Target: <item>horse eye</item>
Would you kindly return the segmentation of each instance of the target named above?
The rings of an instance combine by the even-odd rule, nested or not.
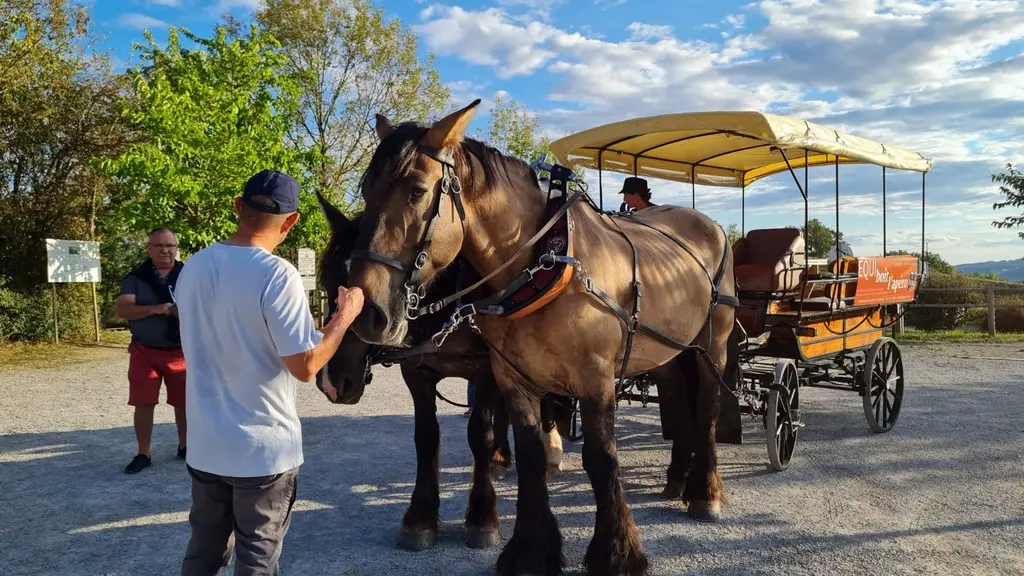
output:
[[[411,195],[413,199],[417,199],[421,198],[426,194],[428,190],[422,187],[415,187],[413,190]]]

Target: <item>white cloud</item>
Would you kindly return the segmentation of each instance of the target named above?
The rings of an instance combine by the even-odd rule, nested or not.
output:
[[[1004,257],[1019,256],[1021,246],[1016,234],[993,229],[991,173],[1000,171],[1005,162],[1024,158],[1024,0],[946,0],[939,2],[904,0],[761,0],[711,26],[725,31],[717,43],[683,37],[686,19],[623,23],[624,39],[614,43],[585,32],[560,29],[547,22],[525,21],[497,8],[474,12],[455,7],[434,6],[425,11],[418,31],[430,50],[493,69],[499,77],[543,75],[548,105],[537,110],[546,134],[552,136],[626,118],[673,112],[718,109],[758,109],[797,116],[892,145],[921,152],[937,161],[928,179],[928,235],[934,246],[970,257],[964,242],[992,244],[1005,238]],[[868,229],[880,214],[872,200],[879,191],[879,171],[842,169],[843,231],[870,240]],[[901,179],[890,171],[889,217],[913,227],[919,216],[920,174]],[[779,219],[781,211],[803,208],[795,189],[759,194],[757,184],[747,191],[748,213]],[[659,182],[655,198],[690,205],[689,189]],[[726,210],[738,197],[715,191],[719,200],[702,202],[698,188],[697,205]],[[834,212],[834,198],[815,199],[812,192],[811,212]],[[943,220],[944,208],[964,216],[964,221]],[[752,12],[759,12],[759,28],[751,29]],[[779,186],[793,188],[787,174]],[[605,175],[605,191],[615,186]],[[830,182],[811,189],[831,188]]]
[[[167,23],[158,19],[137,13],[121,13],[116,20],[119,26],[141,30],[148,29],[165,28],[169,27]]]
[[[221,14],[232,12],[237,9],[241,9],[249,11],[255,10],[259,8],[261,4],[261,0],[216,0],[207,8],[207,13],[213,16],[218,16]]]

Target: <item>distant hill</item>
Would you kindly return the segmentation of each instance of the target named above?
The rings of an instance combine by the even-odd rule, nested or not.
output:
[[[986,274],[993,273],[1003,279],[1010,281],[1024,281],[1024,260],[1016,259],[1018,260],[992,261],[956,265],[955,268],[961,272],[966,273],[973,273]]]

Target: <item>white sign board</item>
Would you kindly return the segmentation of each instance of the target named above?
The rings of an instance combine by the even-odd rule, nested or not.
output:
[[[47,275],[49,283],[97,282],[101,281],[100,247],[99,242],[51,239],[46,239],[47,263]]]
[[[312,276],[301,276],[305,292],[317,290],[316,283],[316,278]]]
[[[306,248],[298,248],[298,263],[297,268],[301,276],[315,276],[315,254],[314,250]]]

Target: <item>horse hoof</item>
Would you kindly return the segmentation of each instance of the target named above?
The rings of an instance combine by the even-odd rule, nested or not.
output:
[[[719,521],[720,517],[720,503],[709,503],[705,501],[695,501],[688,504],[687,512],[690,517],[699,522],[706,523],[714,523]]]
[[[662,495],[665,498],[670,500],[682,498],[684,487],[683,483],[672,482],[668,482],[663,490]]]
[[[421,551],[432,547],[436,544],[437,536],[437,531],[428,529],[422,530],[414,530],[403,528],[399,537],[397,546],[401,549],[413,551]]]
[[[548,478],[552,478],[556,477],[561,473],[562,469],[561,464],[549,464],[546,466],[547,476]]]
[[[482,549],[494,547],[499,543],[499,532],[495,529],[491,529],[472,527],[467,527],[466,538],[466,543],[467,547],[475,549]]]

